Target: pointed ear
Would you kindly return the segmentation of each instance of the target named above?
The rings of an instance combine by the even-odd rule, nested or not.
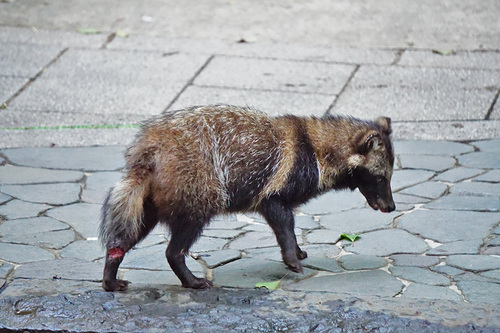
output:
[[[359,154],[365,155],[370,151],[378,149],[383,143],[379,133],[378,132],[373,130],[374,131],[370,131],[363,136],[362,137],[360,141],[358,141],[358,148],[357,150]]]
[[[381,130],[384,134],[389,135],[392,133],[391,123],[391,119],[387,117],[380,117],[375,120],[375,124],[378,125]]]

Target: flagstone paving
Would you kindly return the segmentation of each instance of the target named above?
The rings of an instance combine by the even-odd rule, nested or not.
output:
[[[396,212],[385,214],[371,210],[359,192],[332,192],[311,201],[297,209],[296,235],[299,243],[310,256],[304,260],[304,274],[289,272],[283,263],[272,231],[260,216],[252,214],[216,218],[192,249],[188,264],[196,275],[209,277],[217,287],[254,288],[257,282],[280,281],[279,288],[297,291],[323,291],[355,295],[452,300],[462,302],[482,302],[497,304],[500,281],[500,260],[496,251],[499,247],[500,193],[497,164],[491,156],[483,154],[482,147],[491,154],[497,140],[471,145],[442,141],[432,149],[434,158],[428,158],[425,149],[427,142],[395,142],[396,153],[401,162],[395,173],[393,187],[398,208]],[[88,148],[29,148],[7,149],[0,151],[6,162],[0,168],[0,271],[1,297],[26,293],[42,293],[41,285],[49,292],[71,292],[78,288],[99,288],[104,253],[97,239],[101,202],[109,188],[121,175],[123,147],[105,146]],[[168,231],[157,228],[146,240],[128,253],[120,269],[119,275],[131,281],[133,285],[180,285],[163,256],[169,238]],[[341,239],[341,233],[357,233],[361,236],[354,242]],[[473,159],[464,159],[471,154],[475,154]]]

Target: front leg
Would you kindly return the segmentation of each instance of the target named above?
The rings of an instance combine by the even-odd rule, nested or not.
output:
[[[294,231],[294,218],[292,209],[286,206],[280,201],[276,199],[270,198],[262,201],[260,208],[260,212],[266,220],[274,232],[278,243],[281,249],[283,260],[291,271],[303,273],[303,268],[300,260],[307,257],[307,253],[301,250],[297,243],[296,237]]]

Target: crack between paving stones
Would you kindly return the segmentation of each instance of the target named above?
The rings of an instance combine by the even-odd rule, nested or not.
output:
[[[326,115],[330,114],[336,104],[338,100],[342,94],[347,88],[349,84],[352,80],[357,72],[361,66],[362,65],[356,65],[352,71],[351,74],[344,85],[340,91],[336,96],[336,98],[335,98],[327,109],[324,115],[326,116]]]
[[[394,276],[395,278],[403,284],[403,286],[401,290],[392,296],[392,297],[397,298],[403,297],[402,296],[406,290],[413,282],[399,277]],[[392,273],[391,275],[393,276]]]
[[[498,100],[500,93],[500,89],[499,89],[496,94],[489,109],[488,110],[484,119],[485,120],[490,120],[491,115]]]
[[[202,66],[197,70],[193,76],[184,86],[179,92],[163,110],[162,112],[166,112],[179,98],[186,90],[189,86],[193,85],[193,83],[203,70],[205,69],[215,56],[211,54]]]
[[[400,61],[402,57],[403,54],[405,53],[406,49],[398,49],[396,53],[395,57],[393,61],[390,65],[392,66],[397,65]]]
[[[29,79],[27,83],[22,86],[16,93],[9,98],[7,100],[3,105],[7,106],[25,90],[39,77],[54,63],[64,55],[69,49],[70,48],[65,48],[61,51],[51,60],[37,73],[31,78]]]

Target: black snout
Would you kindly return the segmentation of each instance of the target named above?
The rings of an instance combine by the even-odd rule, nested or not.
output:
[[[380,211],[385,213],[389,213],[395,210],[396,208],[394,201],[391,200],[391,201],[385,204],[379,204],[379,209]]]
[[[383,177],[374,177],[370,178],[366,177],[366,178],[360,180],[366,180],[363,182],[359,182],[358,187],[360,191],[364,196],[371,207],[375,210],[379,210],[382,212],[388,213],[394,211],[396,207],[392,196],[392,192],[389,181]],[[372,181],[366,181],[367,179]]]

